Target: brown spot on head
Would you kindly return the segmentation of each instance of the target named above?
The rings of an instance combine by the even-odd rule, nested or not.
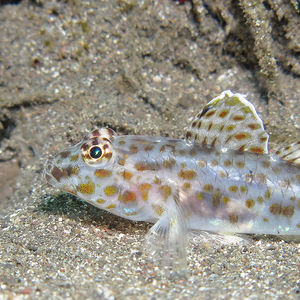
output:
[[[107,152],[106,155],[105,153],[103,157],[107,158],[105,159],[110,159],[112,157],[112,153],[111,152]]]
[[[54,166],[51,172],[51,175],[59,182],[64,175],[64,174],[58,167]]]
[[[59,154],[61,158],[66,158],[71,154],[70,151],[64,151]]]
[[[95,137],[99,137],[100,135],[100,133],[98,129],[95,129],[95,130],[91,132],[91,136]]]
[[[122,175],[124,179],[129,181],[132,177],[134,175],[130,172],[125,170],[125,171],[122,172]]]

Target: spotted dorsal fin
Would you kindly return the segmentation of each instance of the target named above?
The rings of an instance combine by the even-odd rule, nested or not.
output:
[[[293,143],[292,144],[277,151],[274,153],[282,159],[288,161],[288,162],[297,166],[300,166],[300,141]]]
[[[258,115],[253,105],[240,94],[234,94],[230,91],[225,91],[205,105],[202,111],[195,116],[186,135],[186,139],[190,141],[195,141],[205,145],[220,148],[226,148],[234,150],[247,151],[260,154],[264,153],[268,153],[268,141],[269,137],[264,128],[263,122]]]

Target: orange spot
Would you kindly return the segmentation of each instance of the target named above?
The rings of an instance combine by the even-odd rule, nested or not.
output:
[[[228,115],[229,111],[227,110],[223,110],[225,111],[220,112],[218,116],[221,118],[224,118]]]
[[[130,180],[132,178],[133,174],[132,173],[128,171],[124,171],[122,174],[123,178],[126,180]]]
[[[263,154],[264,152],[264,150],[262,148],[258,147],[250,147],[249,150],[250,152],[258,154]]]
[[[164,210],[164,208],[162,206],[153,204],[152,207],[155,213],[159,216],[161,216],[163,214]]]
[[[126,191],[121,195],[119,196],[119,200],[125,203],[132,202],[136,201],[136,194],[134,192],[130,191],[126,190],[128,191]]]
[[[268,188],[265,193],[264,197],[267,199],[269,199],[271,196],[271,190]]]
[[[112,153],[110,152],[107,153],[103,156],[107,159],[110,159],[112,157]]]
[[[140,162],[136,163],[134,167],[135,167],[135,169],[139,171],[143,171],[147,170],[156,171],[160,169],[159,165],[156,163],[149,163],[143,162]]]
[[[259,196],[257,199],[257,202],[261,204],[262,202],[263,204],[263,197]]]
[[[234,125],[230,125],[226,127],[227,132],[228,131],[232,131],[236,126]]]
[[[245,133],[240,133],[238,134],[237,134],[233,137],[238,140],[243,140],[249,138],[249,134]]]
[[[248,189],[247,190],[247,186],[240,186],[240,190],[242,193],[246,193]]]
[[[276,203],[274,204],[272,204],[269,209],[270,212],[274,215],[280,215],[281,211],[281,205]]]
[[[241,161],[237,161],[239,162],[236,162],[236,166],[240,169],[244,168],[245,164],[245,163]]]
[[[126,161],[125,159],[121,159],[118,161],[119,165],[124,166]]]
[[[116,186],[110,185],[112,186],[109,186],[105,187],[104,192],[107,196],[112,196],[117,193],[118,190]]]
[[[238,190],[237,186],[230,186],[229,189],[231,192],[236,193]]]
[[[116,207],[116,205],[115,204],[111,204],[107,206],[106,209],[111,209]]]
[[[191,180],[195,178],[197,174],[195,171],[191,170],[181,170],[178,174],[178,176],[182,178],[187,180]]]
[[[77,154],[74,155],[70,157],[72,158],[70,158],[72,162],[73,161],[77,161],[79,157],[79,155]]]
[[[287,207],[282,207],[281,211],[282,215],[286,216],[287,217],[292,217],[294,214],[294,207],[292,206],[285,206]]]
[[[213,186],[210,184],[206,184],[203,186],[203,190],[206,192],[211,192],[213,190]]]
[[[168,200],[167,199],[171,194],[171,188],[167,185],[162,185],[160,188],[160,192],[164,199],[164,200]]]
[[[230,198],[225,196],[226,197],[223,197],[222,201],[225,205],[226,204],[230,201]]]
[[[146,201],[148,200],[148,193],[151,187],[151,184],[145,183],[139,185],[139,189],[141,193],[143,200]]]
[[[249,124],[247,125],[249,129],[250,128],[252,130],[260,129],[261,128],[260,124],[252,123],[254,124]]]
[[[112,172],[109,170],[102,169],[98,169],[95,171],[95,175],[100,178],[104,178],[108,177],[112,175]]]
[[[77,189],[80,193],[85,194],[94,194],[95,188],[95,186],[93,182],[86,182],[88,183],[79,184],[77,187]]]
[[[125,143],[125,141],[121,140],[120,142],[119,140],[119,145],[124,145]]]
[[[95,201],[100,204],[101,204],[105,203],[105,200],[100,198]]]
[[[184,186],[185,189],[190,189],[191,185],[189,184],[191,183],[185,182],[183,186]]]
[[[251,208],[255,205],[255,203],[253,199],[247,199],[245,203],[246,207],[250,209]]]
[[[204,197],[202,193],[199,192],[197,195],[198,200],[202,201]]]
[[[176,161],[175,160],[171,158],[171,159],[163,161],[162,164],[165,168],[171,168],[175,165]]]
[[[242,115],[237,115],[233,117],[233,120],[236,121],[242,121],[246,118]]]
[[[208,111],[205,115],[206,118],[208,118],[214,115],[216,111],[215,110],[212,110]]]

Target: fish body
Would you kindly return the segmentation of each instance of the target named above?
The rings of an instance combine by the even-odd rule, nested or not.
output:
[[[273,154],[268,153],[268,136],[252,104],[240,95],[226,91],[208,103],[194,119],[184,139],[128,135],[118,136],[112,129],[104,128],[94,130],[76,145],[60,153],[46,165],[46,178],[49,183],[81,198],[95,206],[127,219],[138,221],[146,221],[155,223],[149,234],[165,235],[169,242],[177,243],[188,228],[217,232],[290,235],[300,235],[300,142],[296,143]]]

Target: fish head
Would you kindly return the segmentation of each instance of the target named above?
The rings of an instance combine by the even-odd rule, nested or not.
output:
[[[76,195],[85,200],[94,204],[97,202],[97,206],[101,206],[103,190],[103,186],[107,186],[107,182],[111,182],[115,159],[112,147],[112,142],[116,134],[111,128],[102,128],[94,130],[90,133],[79,143],[58,153],[53,159],[49,159],[45,168],[45,177],[47,182],[51,185],[74,195]],[[112,196],[110,200],[114,200]]]

